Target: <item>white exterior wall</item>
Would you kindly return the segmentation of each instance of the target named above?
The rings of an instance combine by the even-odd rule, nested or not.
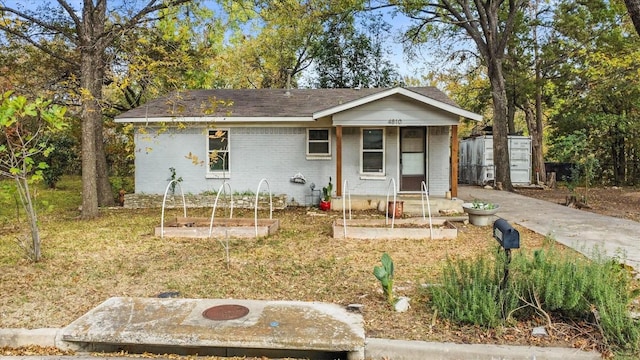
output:
[[[174,130],[168,130],[158,134],[158,128],[144,128],[144,132],[136,126],[134,138],[136,148],[135,153],[135,193],[162,194],[166,190],[171,174],[168,168],[175,167],[177,179],[182,176],[183,180],[180,185],[185,193],[199,193],[207,189],[201,183],[206,169],[204,165],[194,165],[191,160],[185,158],[190,152],[199,159],[206,160],[206,136],[204,128],[190,128],[178,131]]]
[[[233,192],[256,192],[261,179],[266,177],[272,194],[288,194],[288,200],[304,204],[308,200],[306,196],[311,195],[310,184],[315,183],[316,189],[320,189],[327,184],[331,175],[335,186],[335,133],[332,129],[332,157],[328,160],[307,160],[305,152],[306,146],[306,127],[282,127],[268,128],[246,127],[229,127],[230,173],[227,179],[218,179],[206,178],[207,142],[208,127],[192,128],[182,130],[172,130],[156,136],[145,135],[136,130],[136,193],[164,194],[170,175],[169,167],[175,167],[177,177],[182,177],[181,187],[185,193],[200,193],[206,191],[217,191],[225,180],[229,183]],[[293,183],[289,179],[299,172],[307,179],[306,184]],[[192,160],[185,158],[190,153],[206,163],[194,164]],[[267,186],[263,185],[260,192],[267,190]]]
[[[392,177],[395,181],[396,185],[396,192],[399,185],[398,172],[398,132],[397,128],[393,127],[385,129],[385,172],[384,176],[364,176],[360,174],[361,138],[362,128],[356,127],[345,127],[343,130],[343,141],[342,170],[343,186],[346,179],[348,182],[348,189],[351,195],[386,195]],[[347,195],[347,189],[343,187],[343,195]]]

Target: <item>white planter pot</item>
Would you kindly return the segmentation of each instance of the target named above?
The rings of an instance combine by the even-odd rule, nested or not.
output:
[[[494,216],[499,210],[499,205],[495,205],[495,207],[491,209],[481,209],[473,208],[473,203],[464,203],[462,206],[464,212],[468,214],[469,218],[469,222],[473,225],[480,226],[486,226],[490,224]]]

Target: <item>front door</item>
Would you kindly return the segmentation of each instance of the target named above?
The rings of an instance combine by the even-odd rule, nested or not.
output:
[[[421,191],[421,183],[426,180],[425,172],[426,164],[425,150],[426,146],[425,136],[426,132],[424,127],[404,127],[400,129],[400,191]]]

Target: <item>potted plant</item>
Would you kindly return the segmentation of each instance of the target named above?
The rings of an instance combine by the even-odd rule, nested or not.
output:
[[[330,176],[328,185],[322,188],[322,198],[319,205],[320,209],[324,211],[329,211],[331,208],[331,198],[332,190],[333,186],[331,182],[331,178]]]
[[[465,203],[462,205],[464,212],[468,214],[469,218],[469,222],[473,225],[480,226],[488,226],[492,218],[499,210],[499,205],[488,202],[484,202],[476,199],[471,203]]]

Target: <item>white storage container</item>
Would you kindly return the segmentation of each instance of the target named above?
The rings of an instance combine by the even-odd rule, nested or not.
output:
[[[469,138],[460,141],[459,154],[459,182],[466,184],[485,185],[495,179],[495,172],[493,158],[493,135],[484,135]],[[512,184],[522,186],[531,184],[531,137],[524,136],[508,135],[510,159],[511,178]]]

